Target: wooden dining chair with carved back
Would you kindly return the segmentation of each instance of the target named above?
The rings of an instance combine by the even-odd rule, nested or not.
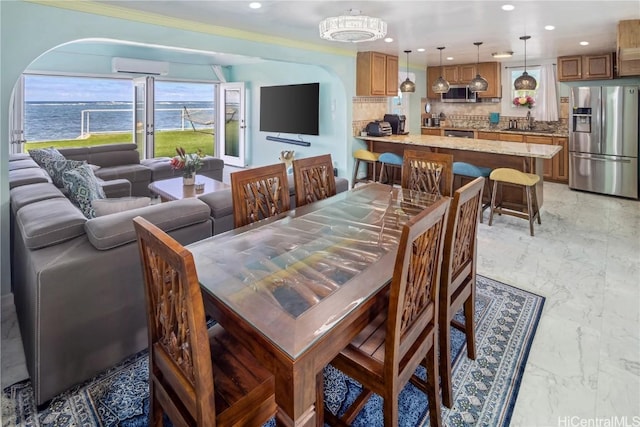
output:
[[[163,413],[167,415],[174,426],[261,426],[276,414],[275,392],[274,376],[258,363],[242,344],[232,337],[218,324],[207,329],[201,291],[192,254],[170,236],[142,217],[133,218],[143,270],[148,324],[149,352],[149,388],[150,394],[149,425],[156,427],[163,426]]]
[[[453,156],[448,154],[436,153],[426,151],[412,150],[405,150],[403,155],[402,178],[402,187],[414,190],[430,193],[439,193],[443,196],[451,196],[453,189]]]
[[[296,197],[296,206],[299,207],[315,201],[324,199],[336,195],[336,189],[335,178],[333,172],[333,164],[330,153],[318,156],[293,160],[293,169]]]
[[[437,323],[438,319],[438,296],[443,248],[450,198],[441,199],[407,222],[403,227],[391,283],[387,310],[382,310],[363,330],[330,364],[362,384],[363,390],[351,406],[339,420],[328,411],[324,411],[326,420],[331,424],[351,424],[372,393],[380,395],[384,401],[384,426],[389,427],[398,425],[398,396],[405,384],[410,381],[427,395],[429,402],[430,423],[433,427],[441,425],[438,361]],[[413,374],[420,363],[426,364],[426,382]]]
[[[450,326],[465,332],[467,344],[467,356],[474,361],[476,357],[474,309],[475,305],[477,243],[477,233],[479,220],[482,210],[482,196],[485,178],[479,177],[455,191],[452,199],[446,232],[439,298],[439,327],[440,371],[443,403],[450,409],[453,403],[451,356],[451,339]],[[464,311],[464,324],[454,319],[455,315],[462,307]]]
[[[290,210],[289,187],[284,162],[270,165],[248,169],[236,172],[230,174],[234,220],[234,225],[237,228]]]

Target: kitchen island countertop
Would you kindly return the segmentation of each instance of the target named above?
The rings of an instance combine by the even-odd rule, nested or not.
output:
[[[562,147],[555,145],[490,140],[452,137],[448,137],[425,135],[392,135],[385,137],[363,136],[357,136],[354,138],[366,141],[375,141],[392,143],[459,150],[508,155],[513,156],[534,158],[549,159],[553,158],[557,153],[561,151]]]

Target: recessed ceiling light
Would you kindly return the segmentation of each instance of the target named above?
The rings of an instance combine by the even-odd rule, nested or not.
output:
[[[491,54],[493,58],[507,58],[512,57],[513,53],[513,51],[505,51],[501,52],[495,52]]]
[[[418,48],[417,51],[419,52],[423,52],[426,50],[423,48]]]
[[[547,25],[543,28],[546,30],[549,30],[550,31],[555,29],[555,26],[551,25]]]
[[[390,43],[394,41],[394,39],[390,37],[388,37],[383,40],[387,43]]]
[[[446,57],[446,60],[450,61],[454,59],[454,57]]]
[[[262,7],[262,4],[259,2],[252,2],[248,4],[251,9],[258,9]]]
[[[582,46],[586,46],[589,45],[589,42],[585,41],[581,41],[579,44]]]
[[[506,4],[501,7],[503,11],[511,11],[515,9],[515,6],[514,6],[510,4]]]

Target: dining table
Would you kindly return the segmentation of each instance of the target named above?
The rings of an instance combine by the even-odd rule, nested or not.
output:
[[[280,215],[191,244],[187,246],[193,255],[207,313],[247,347],[254,356],[274,374],[277,408],[276,425],[289,426],[308,426],[323,425],[323,412],[316,410],[316,400],[323,398],[320,380],[324,368],[369,322],[385,305],[388,286],[391,280],[402,227],[408,220],[442,197],[377,183],[370,183],[320,201],[296,208]]]

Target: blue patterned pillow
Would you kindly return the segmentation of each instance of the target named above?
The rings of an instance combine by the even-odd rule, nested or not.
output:
[[[44,168],[44,164],[45,160],[67,160],[56,148],[50,147],[52,148],[35,149],[29,150],[29,153],[32,158],[39,166]]]
[[[67,171],[76,168],[81,165],[86,163],[85,161],[67,160],[54,160],[45,158],[43,162],[43,168],[51,177],[53,182],[56,186],[60,188],[64,187],[63,178],[63,174]]]
[[[77,206],[88,219],[95,218],[95,212],[92,206],[92,201],[98,199],[102,199],[106,198],[105,193],[94,174],[91,167],[87,164],[83,164],[75,168],[65,171],[62,176],[64,187],[67,190],[69,199]]]

